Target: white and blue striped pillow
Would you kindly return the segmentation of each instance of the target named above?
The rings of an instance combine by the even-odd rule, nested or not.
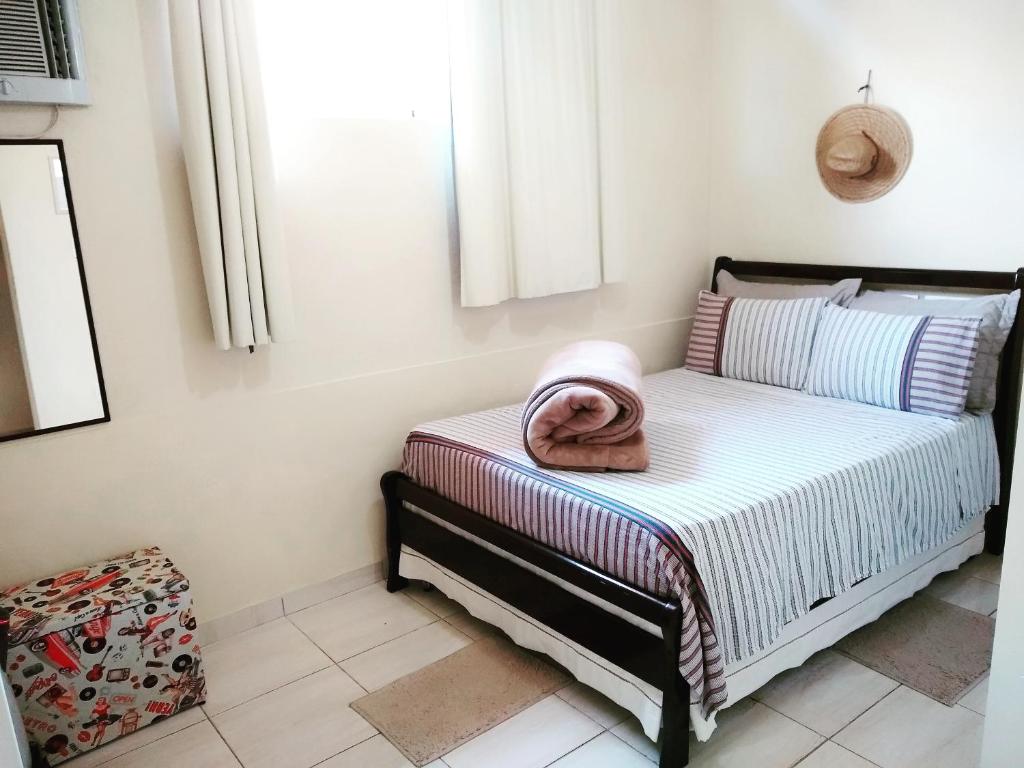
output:
[[[981,318],[968,317],[904,316],[827,306],[822,312],[804,390],[810,394],[856,401],[888,408],[955,419],[963,411],[977,351]]]
[[[718,376],[798,389],[802,387],[807,372],[815,330],[820,315],[827,302],[826,298],[807,298],[787,300],[749,299],[720,296],[707,291],[700,291],[698,305],[685,362],[685,368]]]

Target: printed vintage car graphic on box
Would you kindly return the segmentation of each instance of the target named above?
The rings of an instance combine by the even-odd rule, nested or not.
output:
[[[30,738],[37,742],[54,765],[204,701],[205,683],[187,579],[159,549],[153,546],[85,568],[0,591],[0,605],[11,609],[10,643],[7,672]]]

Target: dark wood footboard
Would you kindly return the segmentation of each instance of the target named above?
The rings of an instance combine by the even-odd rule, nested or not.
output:
[[[387,511],[387,589],[393,592],[404,588],[409,582],[399,574],[401,548],[404,544],[583,647],[663,691],[660,768],[681,768],[688,763],[689,737],[689,687],[679,671],[682,611],[679,604],[646,592],[505,527],[420,486],[399,472],[387,472],[380,481]],[[569,589],[453,531],[445,525],[455,527],[526,562],[557,579],[585,591],[661,629],[661,638],[582,598]],[[436,519],[408,509],[406,501]]]

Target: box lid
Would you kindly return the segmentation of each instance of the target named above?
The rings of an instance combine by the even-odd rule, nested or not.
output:
[[[10,610],[10,645],[23,644],[43,635],[75,626],[186,590],[190,587],[185,577],[158,547],[150,547],[114,557],[91,566],[74,569],[57,576],[11,587],[0,592],[0,605]]]

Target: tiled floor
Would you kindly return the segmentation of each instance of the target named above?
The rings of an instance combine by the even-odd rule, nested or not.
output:
[[[207,646],[204,652],[210,689],[207,705],[148,728],[67,764],[72,768],[406,768],[411,764],[348,705],[352,700],[451,653],[494,631],[439,593],[415,587],[390,596],[379,582]],[[723,768],[944,768],[968,768],[978,762],[988,680],[983,680],[954,707],[946,707],[828,649],[721,713],[717,733],[703,745],[691,739],[691,766]],[[436,760],[430,768],[650,768],[657,762],[657,747],[644,736],[635,718],[590,688],[574,683]],[[928,587],[932,595],[986,614],[995,612],[1001,562],[983,554]]]

